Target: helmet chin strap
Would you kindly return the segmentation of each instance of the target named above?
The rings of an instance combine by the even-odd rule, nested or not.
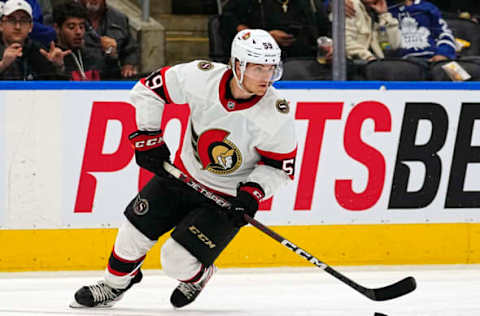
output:
[[[250,95],[253,95],[256,94],[250,91],[245,87],[244,87],[242,83],[244,78],[244,74],[245,72],[243,69],[240,80],[238,77],[234,66],[233,68],[232,66],[232,70],[235,80],[235,81],[238,87],[244,92]]]

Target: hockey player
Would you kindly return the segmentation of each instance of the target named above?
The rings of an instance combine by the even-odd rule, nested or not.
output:
[[[194,301],[216,270],[213,262],[246,223],[243,214],[254,216],[261,200],[269,197],[280,187],[293,179],[296,147],[293,117],[288,104],[271,85],[282,75],[281,51],[273,38],[264,30],[249,29],[238,32],[232,44],[230,66],[206,61],[197,61],[163,68],[140,80],[131,92],[131,102],[135,106],[138,130],[129,136],[135,150],[136,161],[142,167],[156,174],[125,209],[126,219],[120,228],[102,281],[97,284],[83,287],[76,292],[72,307],[110,307],[133,285],[142,279],[141,266],[147,252],[162,235],[174,228],[171,236],[162,247],[160,256],[163,270],[167,275],[180,281],[170,298],[172,305],[178,308]],[[184,172],[215,192],[232,201],[232,211],[223,209],[166,173],[162,166],[164,161],[170,161],[170,151],[162,138],[161,121],[165,103],[189,104],[191,113],[181,152],[176,158],[176,166]]]

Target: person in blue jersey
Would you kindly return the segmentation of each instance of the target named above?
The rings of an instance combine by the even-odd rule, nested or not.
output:
[[[440,10],[435,5],[428,1],[420,0],[406,0],[399,4],[391,6],[389,9],[393,16],[398,19],[402,38],[401,47],[399,53],[401,57],[412,57],[419,58],[433,62],[437,62],[456,58],[456,46],[455,39],[445,20],[442,17]]]

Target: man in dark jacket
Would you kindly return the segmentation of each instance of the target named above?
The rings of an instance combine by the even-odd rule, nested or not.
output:
[[[224,6],[221,21],[222,29],[225,33],[225,37],[232,41],[235,34],[245,28],[258,28],[266,30],[272,35],[285,53],[287,58],[294,57],[312,57],[316,56],[317,50],[317,37],[330,34],[331,25],[324,10],[322,1],[298,0],[230,0]]]
[[[62,79],[59,69],[62,67],[61,60],[63,54],[54,48],[48,52],[42,48],[40,44],[28,38],[29,33],[31,32],[33,27],[31,6],[24,0],[10,0],[5,3],[1,19],[0,28],[1,33],[0,52],[0,80],[47,80]]]
[[[102,50],[98,47],[85,47],[84,35],[85,36],[88,15],[87,10],[79,3],[71,1],[62,3],[56,6],[53,11],[54,24],[57,34],[57,46],[66,51],[72,52],[64,57],[64,73],[68,76],[70,80],[78,81],[89,80],[99,80],[113,77],[109,72],[116,67],[117,59],[108,56],[104,57]]]
[[[100,47],[106,56],[118,58],[119,65],[116,67],[119,78],[128,78],[136,75],[139,62],[139,54],[138,45],[136,41],[132,36],[130,32],[129,21],[127,16],[111,7],[106,5],[105,0],[81,0],[81,3],[87,8],[89,15],[89,21],[90,25],[87,25],[87,30],[85,40],[87,47]]]

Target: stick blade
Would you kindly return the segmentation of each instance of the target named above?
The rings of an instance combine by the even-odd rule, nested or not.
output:
[[[395,283],[388,286],[371,290],[371,292],[366,294],[370,299],[377,301],[383,301],[393,299],[402,296],[411,292],[416,289],[416,281],[413,277],[409,276],[409,277],[403,279]]]

